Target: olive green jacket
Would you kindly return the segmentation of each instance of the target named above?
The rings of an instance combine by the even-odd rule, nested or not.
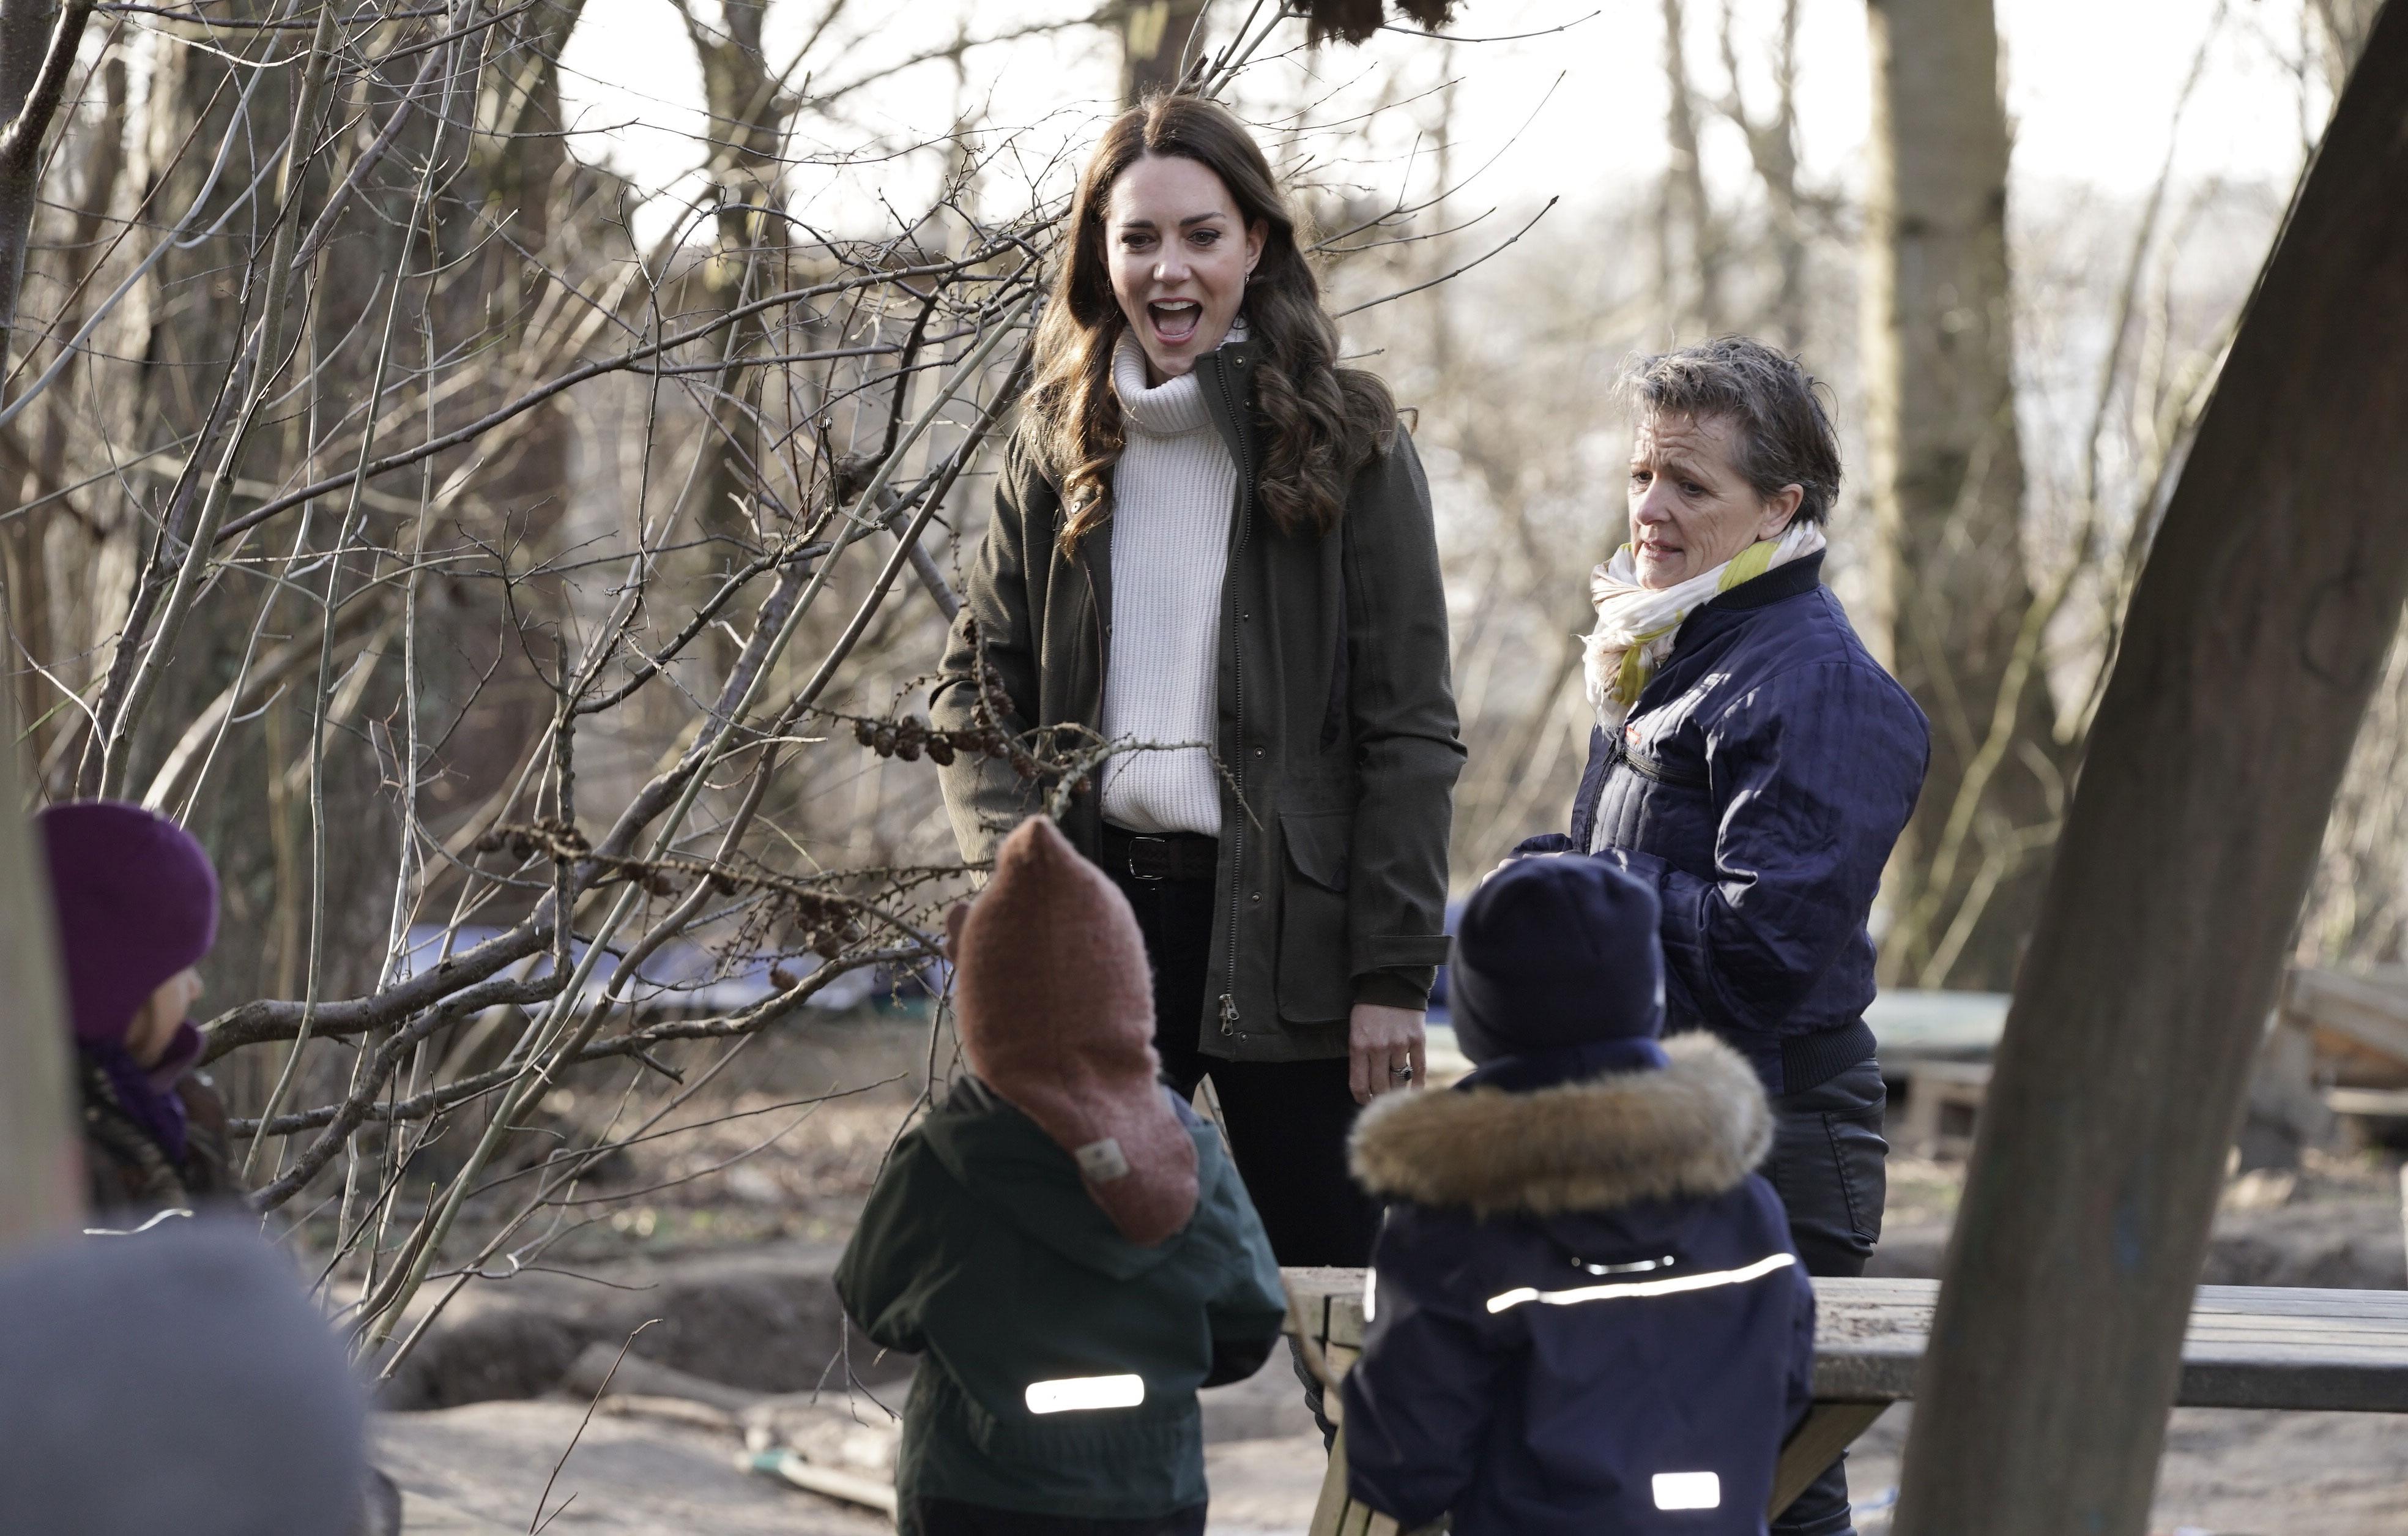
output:
[[[1240,468],[1224,592],[1218,693],[1218,755],[1225,771],[1211,984],[1197,1025],[1204,1054],[1243,1060],[1304,1060],[1345,1055],[1350,1010],[1356,1001],[1420,1008],[1447,950],[1443,918],[1453,789],[1464,758],[1451,688],[1447,618],[1428,492],[1415,450],[1404,431],[1354,477],[1340,528],[1325,536],[1283,533],[1254,493],[1265,432],[1250,386],[1258,344],[1238,342],[1201,358],[1195,368],[1212,419]],[[998,676],[1010,715],[995,723],[1009,732],[1100,725],[1111,610],[1110,519],[1066,554],[1056,544],[1065,518],[1058,487],[1024,431],[1012,440],[931,705],[935,725],[952,730],[974,725],[980,654]],[[965,858],[982,862],[1011,825],[1043,807],[1045,787],[1024,780],[1005,758],[963,754],[942,771],[943,791]],[[1062,828],[1081,852],[1097,857],[1101,825],[1093,775],[1070,797]]]
[[[962,1077],[940,1107],[898,1141],[834,1276],[846,1313],[879,1345],[919,1355],[898,1453],[896,1493],[906,1507],[924,1498],[1079,1519],[1150,1519],[1206,1501],[1198,1387],[1250,1377],[1271,1353],[1285,1314],[1285,1298],[1267,1237],[1215,1130],[1173,1099],[1196,1144],[1198,1199],[1181,1232],[1153,1248],[1128,1243],[1088,1193],[1074,1157],[974,1077]],[[1114,1405],[1044,1412],[1030,1388],[1103,1377],[1143,1385]]]

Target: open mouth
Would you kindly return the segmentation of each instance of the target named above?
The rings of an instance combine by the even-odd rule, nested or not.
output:
[[[1147,306],[1148,317],[1158,341],[1165,345],[1174,347],[1186,343],[1195,337],[1202,317],[1202,305],[1195,300],[1175,299],[1152,302]]]

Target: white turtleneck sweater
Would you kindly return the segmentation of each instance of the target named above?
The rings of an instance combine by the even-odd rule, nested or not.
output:
[[[1123,410],[1125,444],[1113,471],[1111,495],[1111,617],[1100,728],[1111,740],[1211,743],[1216,739],[1219,634],[1228,543],[1238,488],[1236,465],[1211,421],[1198,381],[1191,373],[1148,388],[1145,358],[1135,337],[1125,333],[1114,354],[1113,381]],[[1133,832],[1220,835],[1220,777],[1207,748],[1197,748],[1125,753],[1111,758],[1102,776],[1101,807],[1105,821]]]

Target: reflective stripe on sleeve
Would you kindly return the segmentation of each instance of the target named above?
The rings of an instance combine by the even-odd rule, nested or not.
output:
[[[1033,1383],[1025,1388],[1025,1403],[1029,1412],[1037,1414],[1131,1407],[1142,1404],[1145,1395],[1143,1377],[1134,1374],[1113,1375],[1061,1379]]]
[[[1528,1287],[1517,1288],[1492,1297],[1485,1305],[1492,1315],[1528,1302],[1558,1306],[1598,1300],[1661,1296],[1750,1282],[1796,1264],[1796,1255],[1779,1252],[1741,1269],[1646,1281],[1617,1283],[1547,1292]]]

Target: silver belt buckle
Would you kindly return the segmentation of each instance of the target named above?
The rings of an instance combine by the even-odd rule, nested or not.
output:
[[[1167,839],[1156,836],[1139,835],[1131,837],[1128,853],[1128,868],[1132,878],[1141,882],[1159,883],[1168,878],[1170,854],[1170,846]],[[1138,868],[1138,856],[1140,847],[1150,847],[1160,854],[1162,873],[1148,874]]]

